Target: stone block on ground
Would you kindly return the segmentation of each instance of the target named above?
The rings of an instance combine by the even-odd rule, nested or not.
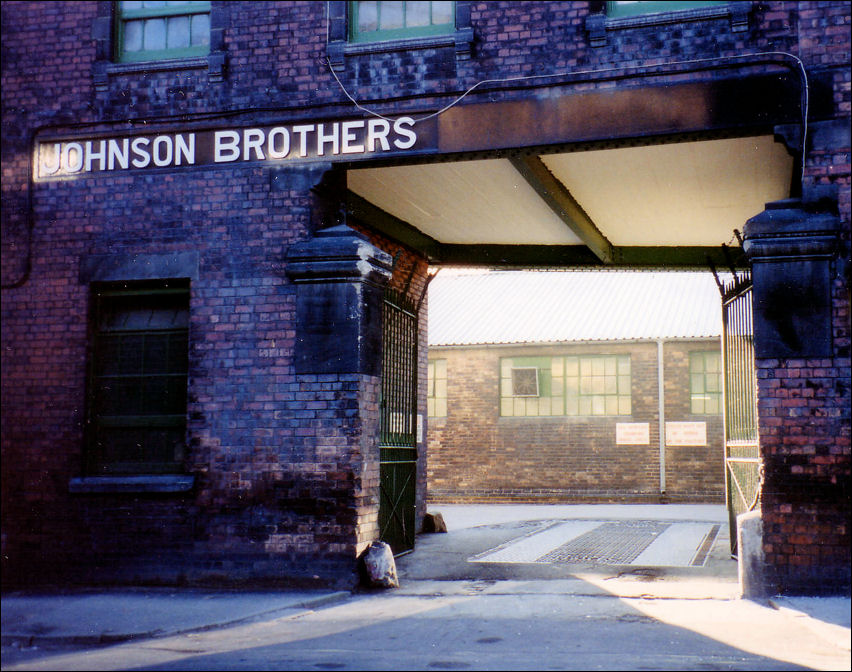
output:
[[[424,517],[422,529],[424,533],[447,533],[447,528],[441,513],[426,513]]]
[[[374,540],[362,556],[365,581],[369,587],[386,588],[398,588],[399,586],[394,557],[391,548],[387,543]]]

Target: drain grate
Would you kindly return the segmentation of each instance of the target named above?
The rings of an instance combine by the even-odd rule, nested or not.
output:
[[[488,563],[637,565],[649,567],[703,567],[720,532],[722,526],[711,522],[629,520],[621,521],[575,520],[545,524],[536,531],[511,540],[468,559],[469,562]]]
[[[557,563],[576,563],[593,562],[603,564],[630,564],[669,527],[671,523],[652,521],[622,521],[602,524],[556,548],[539,558],[536,562]]]
[[[704,565],[716,538],[721,528],[721,525],[715,524],[711,529],[703,541],[691,563],[691,566],[702,566]]]

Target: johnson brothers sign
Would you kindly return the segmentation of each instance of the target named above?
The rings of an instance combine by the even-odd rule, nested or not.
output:
[[[101,172],[229,164],[240,162],[267,161],[279,162],[315,158],[331,160],[426,149],[434,147],[432,125],[420,126],[415,130],[415,121],[410,117],[401,117],[394,120],[378,118],[258,127],[78,139],[42,140],[36,144],[35,179],[46,179]]]

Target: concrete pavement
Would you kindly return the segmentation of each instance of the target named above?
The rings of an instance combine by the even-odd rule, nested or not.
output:
[[[136,589],[10,593],[2,597],[3,669],[74,669],[72,662],[63,668],[58,658],[41,658],[57,647],[96,647],[123,642],[164,641],[220,632],[219,643],[238,630],[313,618],[316,613],[342,613],[371,604],[390,610],[392,605],[433,605],[442,600],[461,605],[478,599],[534,621],[545,609],[586,624],[596,610],[629,609],[610,618],[615,623],[670,623],[678,632],[693,627],[720,641],[731,634],[717,632],[722,623],[733,618],[771,619],[774,625],[763,632],[779,632],[780,623],[792,633],[783,637],[785,646],[794,646],[795,632],[840,652],[840,658],[814,658],[817,669],[830,669],[848,659],[850,632],[850,598],[774,598],[759,604],[739,599],[736,563],[730,559],[725,510],[721,506],[653,505],[598,505],[590,506],[534,505],[432,505],[429,510],[441,513],[448,525],[449,533],[418,536],[416,552],[396,559],[402,587],[394,591],[363,595],[326,591],[276,592],[213,591],[182,589]],[[585,521],[578,529],[592,530],[602,524],[637,526],[633,521],[665,521],[669,543],[685,525],[706,524],[720,528],[700,566],[608,565],[574,557],[554,561],[488,562],[489,553],[550,535],[558,545],[562,528],[577,531],[565,521]]]

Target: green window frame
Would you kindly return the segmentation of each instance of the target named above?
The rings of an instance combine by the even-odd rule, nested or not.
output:
[[[721,353],[717,351],[690,352],[689,364],[690,382],[690,409],[692,414],[701,415],[711,415],[722,414],[722,376]]]
[[[445,359],[428,360],[427,371],[427,415],[430,417],[447,417],[447,363]]]
[[[116,61],[123,62],[155,61],[206,56],[210,49],[210,2],[206,1],[120,0],[116,5]]]
[[[363,0],[349,2],[349,42],[373,42],[449,34],[455,30],[455,2],[447,0],[431,1],[412,1]]]
[[[611,18],[616,18],[636,16],[647,14],[667,12],[725,5],[730,3],[726,0],[649,0],[616,0],[606,2],[606,14]]]
[[[609,416],[630,415],[632,411],[631,388],[631,363],[629,355],[572,355],[551,357],[524,357],[502,358],[500,362],[500,415],[506,417],[557,416]],[[518,385],[518,371],[528,371],[536,369],[537,393],[532,395],[532,386],[528,384]]]
[[[188,369],[189,307],[189,287],[186,281],[172,281],[167,283],[129,283],[95,286],[92,293],[92,345],[89,368],[87,474],[92,475],[175,473],[182,471],[185,449]]]

